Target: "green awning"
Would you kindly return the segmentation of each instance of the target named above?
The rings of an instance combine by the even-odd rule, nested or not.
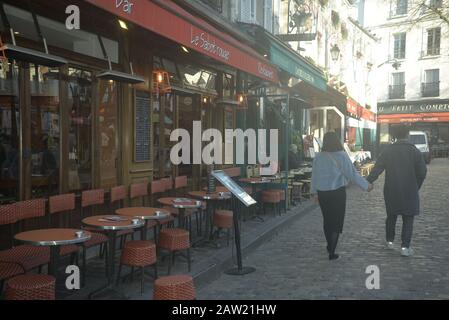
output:
[[[323,91],[327,91],[327,82],[323,74],[318,71],[311,65],[298,55],[286,48],[284,48],[272,41],[270,41],[270,58],[271,62],[292,76],[306,82],[314,87]]]

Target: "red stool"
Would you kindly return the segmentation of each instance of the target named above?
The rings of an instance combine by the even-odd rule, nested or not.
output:
[[[55,287],[56,279],[52,276],[41,274],[28,274],[15,277],[7,281],[5,293],[5,300],[55,300]]]
[[[229,210],[217,210],[214,214],[213,221],[214,227],[215,225],[218,229],[217,234],[218,237],[221,229],[227,229],[227,244],[229,247],[231,229],[233,228],[233,212]]]
[[[279,210],[278,205],[281,201],[281,194],[276,190],[264,190],[266,191],[262,191],[261,201],[263,204],[263,209],[265,214],[266,212],[266,204],[272,204],[275,210],[275,215],[277,210],[278,212]]]
[[[281,189],[271,189],[266,191],[271,191],[278,192],[280,195],[280,199],[282,203],[283,201],[284,207],[284,211],[286,214],[287,210],[287,206],[286,195],[285,190]]]
[[[192,276],[182,275],[178,275],[174,276],[170,276],[162,277],[156,280],[154,284],[154,288],[153,297],[154,300],[194,300],[196,296],[195,291],[193,280]]]
[[[190,250],[190,235],[188,231],[184,229],[176,228],[169,228],[161,230],[159,237],[158,244],[159,248],[169,251],[170,254],[169,257],[168,274],[172,273],[171,272],[172,263],[174,263],[175,257],[175,253],[178,251],[182,251],[186,250],[187,252],[188,271],[190,272],[191,267]]]
[[[117,280],[117,285],[119,281],[122,267],[123,264],[132,268],[131,275],[131,279],[134,273],[134,267],[138,267],[141,268],[141,293],[143,293],[144,287],[144,268],[152,265],[154,268],[154,277],[157,278],[157,267],[156,246],[153,242],[149,241],[130,241],[126,242],[123,250],[121,256]]]

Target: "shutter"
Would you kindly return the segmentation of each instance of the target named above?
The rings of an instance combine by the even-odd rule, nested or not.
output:
[[[240,16],[240,20],[243,22],[250,23],[251,17],[251,0],[240,0],[241,5]]]
[[[273,33],[273,0],[265,0],[264,13],[264,26],[266,30],[272,33]]]

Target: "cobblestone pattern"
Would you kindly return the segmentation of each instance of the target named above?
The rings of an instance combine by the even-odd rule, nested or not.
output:
[[[348,204],[345,225],[337,251],[342,257],[337,261],[328,261],[322,229],[322,217],[319,209],[315,210],[296,222],[244,259],[244,265],[256,267],[256,272],[242,277],[223,275],[217,280],[198,290],[198,299],[449,299],[449,159],[434,159],[429,166],[428,176],[421,191],[422,213],[416,218],[412,246],[415,250],[415,256],[408,258],[400,257],[400,230],[402,222],[398,220],[396,246],[395,251],[385,250],[385,207],[382,194],[383,176],[376,182],[374,191],[369,194],[354,188],[348,189]],[[364,284],[368,276],[365,272],[368,265],[377,265],[380,269],[380,290],[368,290]]]

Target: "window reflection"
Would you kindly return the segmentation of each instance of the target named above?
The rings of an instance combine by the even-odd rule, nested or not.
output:
[[[100,167],[101,187],[106,188],[111,187],[116,185],[117,181],[116,159],[117,159],[116,137],[117,127],[117,84],[113,81],[100,81],[99,90],[100,95],[99,116],[99,120],[101,139],[101,156]]]
[[[19,167],[19,122],[20,118],[19,111],[18,80],[18,66],[13,62],[8,63],[4,61],[0,64],[0,178],[0,203],[19,200],[19,176],[20,172]]]
[[[79,69],[69,68],[68,95],[68,100],[70,112],[69,151],[69,190],[87,189],[91,187],[92,179],[91,180],[92,138],[92,76],[91,72]]]
[[[32,152],[31,163],[32,197],[41,197],[57,193],[58,191],[60,136],[60,127],[59,108],[60,104],[59,95],[59,70],[30,64],[30,71],[31,111],[31,148]]]

